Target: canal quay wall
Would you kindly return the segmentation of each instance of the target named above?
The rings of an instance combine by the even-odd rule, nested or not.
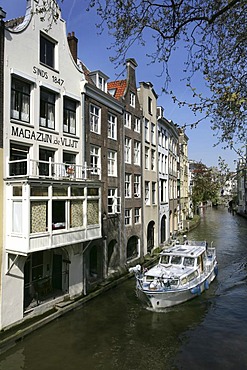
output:
[[[28,335],[47,324],[67,313],[86,304],[89,301],[111,289],[116,287],[125,281],[133,277],[133,272],[129,273],[127,269],[121,273],[123,274],[118,273],[110,279],[103,282],[96,287],[94,291],[91,291],[88,295],[72,300],[60,302],[54,306],[51,310],[47,311],[42,314],[34,316],[30,314],[23,319],[22,322],[0,332],[0,354],[4,353],[18,342],[24,339]],[[142,261],[138,261],[145,267],[150,266],[156,262],[159,256],[159,253],[162,248],[157,248],[151,255],[147,255]],[[200,221],[200,217],[196,217],[195,219],[190,221],[190,228],[182,231],[177,236],[188,233],[199,225]],[[168,247],[169,244],[163,246],[163,248]]]
[[[0,332],[0,354],[5,352],[12,347],[18,342],[24,339],[28,335],[47,324],[54,320],[71,311],[82,306],[99,295],[107,291],[116,287],[125,281],[133,277],[133,273],[128,272],[125,270],[120,277],[120,275],[111,278],[103,282],[96,287],[94,291],[90,292],[88,295],[72,300],[64,301],[57,304],[49,311],[47,311],[42,314],[34,316],[29,315],[23,319],[21,323],[17,324],[12,327],[7,329]],[[153,264],[157,260],[159,249],[151,256],[147,256],[143,261],[143,265],[146,267]]]

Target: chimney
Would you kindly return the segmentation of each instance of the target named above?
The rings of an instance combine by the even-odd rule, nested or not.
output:
[[[73,31],[72,33],[68,33],[68,34],[67,38],[70,50],[73,58],[76,64],[77,62],[77,48],[78,40],[75,36]]]
[[[134,89],[136,89],[136,77],[135,70],[138,65],[134,58],[129,58],[126,60],[127,72],[127,76],[128,84]]]

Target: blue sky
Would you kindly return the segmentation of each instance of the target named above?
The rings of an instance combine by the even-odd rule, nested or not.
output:
[[[110,81],[120,78],[125,78],[125,74],[120,74],[126,71],[124,67],[118,69],[110,62],[109,57],[114,55],[114,51],[108,49],[113,41],[108,35],[107,30],[100,36],[96,27],[97,19],[94,11],[87,12],[86,9],[87,0],[65,0],[61,6],[62,16],[67,25],[67,33],[74,31],[75,35],[78,39],[78,56],[86,65],[90,71],[101,69],[100,70],[109,76]],[[166,118],[181,126],[185,124],[193,123],[195,119],[194,115],[189,109],[183,108],[178,108],[171,98],[161,92],[164,81],[164,77],[160,77],[161,67],[153,64],[148,65],[149,61],[146,56],[146,52],[150,52],[148,43],[145,47],[134,45],[126,57],[134,57],[138,64],[136,72],[137,78],[137,82],[144,81],[150,81],[153,85],[154,89],[159,96],[158,101],[158,105],[164,107],[164,113]],[[235,165],[234,161],[238,159],[234,151],[221,149],[220,145],[213,147],[217,143],[217,139],[213,134],[208,121],[202,121],[195,129],[187,128],[186,133],[189,138],[189,143],[188,147],[189,159],[197,161],[201,161],[208,166],[218,166],[218,157],[221,156],[228,164],[231,170],[235,170]],[[169,90],[174,90],[180,99],[184,99],[189,97],[189,93],[185,87],[185,84],[181,82],[183,65],[181,56],[184,49],[181,48],[173,57],[170,69],[172,80]],[[6,20],[12,19],[25,14],[26,4],[26,0],[0,0],[0,6],[7,12]],[[197,75],[197,89],[203,92],[204,86],[202,80]]]

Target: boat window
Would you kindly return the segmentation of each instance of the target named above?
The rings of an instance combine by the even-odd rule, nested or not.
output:
[[[146,281],[148,282],[152,282],[155,278],[156,277],[150,276],[146,276]]]
[[[190,257],[185,257],[184,260],[183,264],[185,265],[183,266],[189,266],[193,267],[194,265],[194,258]]]
[[[169,258],[171,257],[167,255],[163,255],[162,257],[161,255],[160,263],[163,264],[168,264],[169,262]]]
[[[183,285],[187,283],[187,278],[185,276],[181,281],[182,286]]]
[[[181,264],[182,257],[180,256],[172,256],[171,261],[172,264]]]
[[[177,284],[178,286],[178,280],[176,279],[177,280],[174,279],[172,280],[170,280],[170,285],[176,286]]]

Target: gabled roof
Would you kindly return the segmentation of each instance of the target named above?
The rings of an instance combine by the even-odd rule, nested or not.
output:
[[[113,92],[112,95],[113,96],[118,100],[123,97],[127,86],[127,80],[117,80],[119,81],[115,81],[107,83],[107,88],[110,93]]]

